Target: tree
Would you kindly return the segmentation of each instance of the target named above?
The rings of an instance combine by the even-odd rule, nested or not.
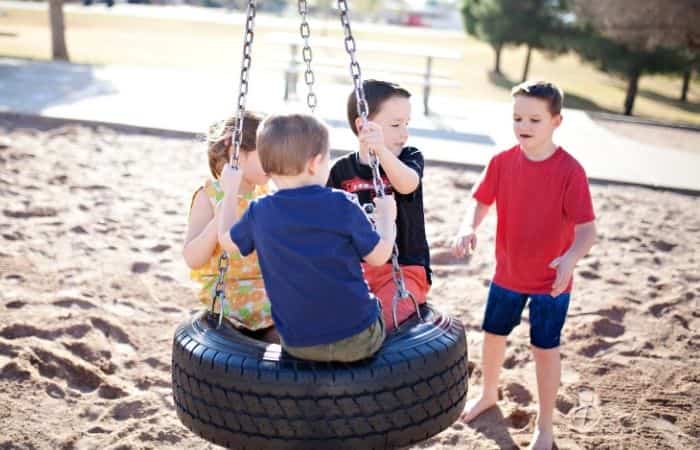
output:
[[[525,45],[527,49],[522,79],[526,79],[529,73],[532,49],[546,50],[551,53],[559,53],[565,51],[564,41],[558,38],[565,30],[565,15],[569,3],[565,0],[464,0],[461,9],[465,27],[468,33],[489,43],[495,52],[495,63],[494,72],[500,74],[501,51],[505,45]]]
[[[517,27],[517,35],[514,39],[517,44],[526,45],[526,56],[521,79],[524,83],[528,79],[532,49],[543,50],[551,55],[562,53],[568,51],[567,40],[562,38],[568,34],[569,28],[567,21],[567,15],[569,11],[569,6],[567,0],[528,0],[517,2],[514,6],[512,12],[519,20],[524,21],[526,27]]]
[[[461,11],[467,33],[487,42],[493,49],[495,53],[495,62],[493,72],[500,75],[501,52],[504,46],[510,43],[514,43],[516,34],[515,28],[517,24],[509,13],[510,8],[518,1],[512,0],[463,0]]]
[[[578,28],[574,45],[581,56],[598,64],[602,70],[620,74],[627,78],[628,85],[624,105],[624,112],[627,116],[632,114],[640,77],[645,73],[681,73],[688,68],[687,51],[695,53],[700,49],[700,28],[696,27],[700,20],[700,3],[695,0],[670,0],[662,2],[655,0],[617,0],[613,2],[606,0],[574,0],[574,7]]]
[[[51,32],[52,54],[52,58],[55,60],[61,60],[68,61],[69,59],[65,36],[65,31],[63,7],[63,0],[49,0],[49,15]]]
[[[687,60],[682,74],[682,83],[681,94],[679,100],[683,102],[687,102],[687,97],[690,86],[690,83],[694,72],[697,72],[697,70],[700,66],[700,52],[687,52],[686,55]]]

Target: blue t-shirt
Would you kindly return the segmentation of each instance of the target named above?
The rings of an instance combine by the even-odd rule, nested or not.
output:
[[[244,256],[257,251],[266,290],[272,306],[272,316],[278,331],[286,344],[297,347],[327,344],[355,335],[370,326],[378,317],[378,305],[362,275],[361,260],[374,249],[380,238],[359,205],[352,196],[342,191],[314,185],[282,190],[253,200],[241,218],[230,230],[230,237]]]

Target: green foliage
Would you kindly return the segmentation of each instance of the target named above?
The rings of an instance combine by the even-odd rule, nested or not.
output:
[[[661,47],[657,47],[647,50],[640,47],[636,48],[604,36],[588,23],[579,23],[577,29],[569,34],[570,47],[574,50],[584,59],[594,63],[602,70],[624,76],[637,75],[644,73],[648,74],[680,72],[688,65],[688,58],[686,53],[678,49]]]
[[[568,11],[568,2],[564,0],[463,0],[461,11],[467,33],[487,42],[494,47],[500,47],[506,45],[528,45],[535,48],[558,52],[567,51],[561,36],[567,32],[566,15]]]

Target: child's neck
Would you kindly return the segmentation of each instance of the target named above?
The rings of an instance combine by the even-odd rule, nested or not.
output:
[[[558,147],[554,142],[550,140],[546,143],[536,148],[531,148],[527,149],[522,146],[520,147],[528,160],[535,161],[542,161],[547,159],[554,154]]]
[[[303,187],[307,186],[320,185],[314,177],[310,175],[305,174],[303,175],[283,176],[281,175],[273,175],[272,179],[278,189],[291,189]]]
[[[249,194],[254,191],[255,187],[255,185],[244,178],[241,181],[240,188],[239,186],[238,194],[241,195]]]

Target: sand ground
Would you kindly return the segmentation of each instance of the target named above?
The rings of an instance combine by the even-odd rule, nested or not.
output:
[[[187,139],[120,132],[114,129],[71,125],[49,126],[38,122],[0,120],[0,423],[0,449],[214,449],[184,428],[176,417],[170,390],[170,353],[173,330],[198,306],[180,255],[190,194],[207,173],[202,144]],[[579,265],[563,342],[563,375],[556,415],[557,444],[560,449],[659,449],[698,448],[700,441],[700,308],[700,200],[696,197],[632,187],[596,185],[591,188],[598,217],[599,243]],[[425,179],[426,218],[435,274],[429,301],[461,319],[467,328],[471,365],[470,398],[480,390],[480,320],[493,264],[495,216],[488,216],[481,231],[478,252],[468,261],[457,261],[448,254],[448,243],[458,224],[462,204],[478,174],[447,166],[427,165]],[[458,423],[413,449],[491,449],[527,446],[536,414],[536,388],[526,318],[510,339],[502,380],[502,402],[469,426]]]

